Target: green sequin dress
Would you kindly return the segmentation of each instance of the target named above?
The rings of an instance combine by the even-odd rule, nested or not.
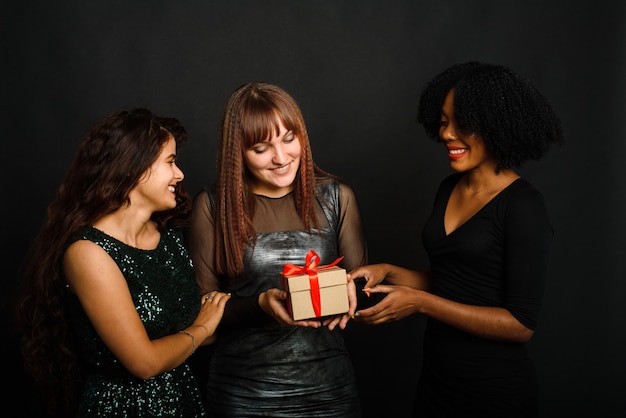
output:
[[[77,298],[68,288],[66,301],[72,331],[76,337],[82,361],[88,371],[78,410],[78,417],[199,417],[206,416],[196,379],[187,363],[147,380],[142,380],[130,374],[105,345],[93,328]],[[153,250],[142,250],[129,246],[90,226],[77,238],[91,241],[102,247],[116,262],[126,279],[137,310],[150,338],[155,339],[178,332],[192,323],[200,308],[201,300],[195,277],[194,269],[184,245],[181,231],[169,229],[163,232],[158,247]],[[111,309],[115,309],[115,302],[111,300]]]

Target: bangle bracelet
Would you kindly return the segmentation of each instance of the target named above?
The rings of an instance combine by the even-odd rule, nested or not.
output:
[[[192,341],[192,353],[190,354],[194,354],[196,348],[195,337],[190,333],[186,331],[182,330],[178,332],[186,335],[190,337]]]

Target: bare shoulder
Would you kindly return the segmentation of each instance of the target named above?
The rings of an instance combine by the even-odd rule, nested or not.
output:
[[[105,277],[109,278],[117,276],[123,279],[121,272],[113,259],[108,255],[104,249],[95,243],[87,240],[77,240],[68,247],[63,258],[63,269],[64,275],[69,284],[75,289],[85,282],[95,283]]]
[[[91,262],[105,257],[110,258],[103,248],[91,241],[83,239],[80,239],[69,245],[64,254],[64,263],[79,263],[88,261]]]

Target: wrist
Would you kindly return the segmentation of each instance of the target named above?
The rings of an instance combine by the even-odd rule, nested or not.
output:
[[[200,324],[194,323],[187,328],[187,330],[192,331],[196,337],[198,342],[200,342],[211,336],[212,334],[209,330],[204,324]]]
[[[179,334],[181,334],[185,335],[191,339],[191,343],[192,347],[191,355],[194,354],[194,353],[196,349],[196,342],[195,337],[192,333],[185,330],[178,331]]]

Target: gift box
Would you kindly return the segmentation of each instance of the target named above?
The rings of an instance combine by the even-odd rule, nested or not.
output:
[[[289,296],[287,306],[292,317],[295,321],[346,313],[349,309],[349,304],[347,292],[347,278],[345,269],[335,266],[343,257],[339,258],[329,265],[318,266],[319,257],[312,249],[306,256],[306,263],[303,267],[290,264],[284,266],[282,280],[283,289],[287,291]]]

